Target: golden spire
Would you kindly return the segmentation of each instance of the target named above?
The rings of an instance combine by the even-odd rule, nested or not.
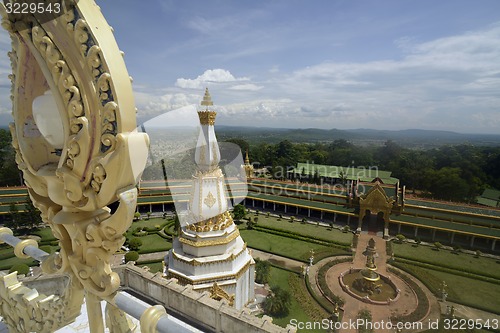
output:
[[[246,151],[245,164],[248,165],[250,164],[249,159],[248,152],[248,148]]]
[[[206,110],[202,111],[198,111],[199,118],[202,125],[214,125],[216,115],[215,111],[208,110],[209,106],[213,106],[213,104],[208,88],[207,89],[206,87],[205,92],[203,99],[200,104],[201,105],[206,107]]]

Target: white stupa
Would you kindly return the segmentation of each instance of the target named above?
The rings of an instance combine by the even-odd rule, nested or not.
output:
[[[242,239],[229,211],[227,192],[223,174],[219,166],[220,153],[214,129],[216,112],[209,109],[213,104],[207,87],[201,106],[205,109],[198,112],[201,128],[195,153],[196,171],[193,177],[188,210],[188,224],[181,227],[179,237],[174,239],[173,246],[168,255],[167,276],[177,278],[180,284],[191,284],[195,290],[203,291],[208,290],[212,298],[219,299],[224,298],[232,305],[239,309],[254,300],[254,269],[255,263]]]

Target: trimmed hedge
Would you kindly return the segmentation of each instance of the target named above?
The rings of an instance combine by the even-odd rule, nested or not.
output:
[[[344,249],[349,252],[350,248],[350,244],[340,243],[329,240],[316,238],[309,236],[305,236],[299,233],[281,229],[277,228],[267,227],[269,226],[262,226],[257,224],[253,226],[253,229],[259,231],[264,232],[295,239],[309,242],[321,245],[331,246]]]
[[[17,264],[15,265],[14,265],[10,268],[9,273],[11,273],[15,271],[17,271],[17,274],[20,275],[25,275],[29,273],[29,266],[25,264]]]
[[[310,294],[305,286],[302,278],[295,274],[289,276],[288,281],[290,291],[294,297],[300,305],[306,314],[314,321],[320,321],[324,318],[327,318],[331,312],[326,311],[316,302],[314,298],[311,298]]]
[[[415,322],[419,321],[424,318],[428,311],[429,311],[430,305],[429,301],[425,293],[416,282],[415,282],[405,274],[398,270],[388,266],[388,271],[396,275],[407,283],[414,291],[417,297],[418,303],[417,308],[412,312],[406,315],[392,316],[391,315],[391,319],[394,323],[399,322]]]
[[[490,274],[481,274],[473,273],[465,267],[459,270],[443,263],[442,262],[439,266],[432,263],[427,262],[424,260],[406,259],[408,258],[397,256],[396,261],[421,267],[452,274],[474,279],[495,284],[500,285],[500,280],[496,278]]]
[[[435,295],[439,295],[442,281],[429,274],[424,271],[420,270],[417,272],[414,267],[408,264],[394,262],[392,265],[416,277]],[[453,289],[447,289],[448,295],[447,299],[448,301],[460,304],[495,314],[500,315],[500,311],[485,307],[480,304],[467,302],[460,299]]]
[[[352,258],[342,258],[338,259],[335,259],[329,262],[320,268],[317,275],[318,279],[318,283],[319,287],[324,294],[334,302],[338,304],[342,307],[345,302],[341,297],[334,294],[330,289],[326,281],[326,274],[329,269],[335,265],[341,263],[348,262],[352,260]]]
[[[318,296],[312,288],[310,284],[309,279],[308,277],[304,278],[306,287],[309,292],[309,293],[320,306],[328,313],[333,313],[334,309],[334,306],[323,297],[322,296]]]

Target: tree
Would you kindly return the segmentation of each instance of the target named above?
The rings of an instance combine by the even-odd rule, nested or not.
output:
[[[142,245],[143,244],[141,239],[137,238],[132,238],[129,242],[129,246],[131,250],[135,251],[139,250]]]
[[[141,215],[139,212],[135,212],[134,215],[134,221],[136,221],[140,219]]]
[[[147,214],[147,218],[145,219],[149,220],[151,216],[152,213],[148,211]]]
[[[25,209],[25,213],[24,213],[26,221],[25,226],[26,228],[31,229],[43,223],[41,216],[41,213],[33,204],[30,197],[27,197],[26,200]]]
[[[125,254],[125,262],[133,261],[137,261],[139,258],[139,256],[138,252],[134,251],[130,251]]]
[[[257,259],[255,259],[255,281],[260,284],[265,284],[269,282],[270,276],[270,264],[268,261]]]
[[[273,286],[271,289],[271,293],[268,295],[263,303],[263,307],[265,312],[270,315],[277,316],[285,316],[288,314],[291,303],[291,296],[289,292],[285,290],[278,286]]]
[[[236,220],[240,220],[244,218],[246,215],[246,210],[244,206],[240,204],[239,204],[234,207],[233,212],[234,217]]]

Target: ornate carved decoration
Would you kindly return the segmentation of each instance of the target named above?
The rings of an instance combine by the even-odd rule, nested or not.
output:
[[[79,315],[81,305],[83,298],[83,291],[74,288],[68,287],[62,295],[47,295],[38,293],[36,289],[30,289],[17,280],[17,271],[6,275],[0,272],[0,308],[3,319],[12,330],[18,332],[33,332],[48,333],[53,332],[71,322]]]
[[[213,111],[198,111],[199,118],[201,126],[202,125],[209,125],[213,126],[215,124],[215,120],[217,112]]]
[[[63,0],[63,7],[67,9],[66,14],[40,25],[37,15],[26,14],[10,16],[5,15],[5,7],[1,5],[3,27],[9,31],[12,41],[12,50],[9,55],[13,72],[11,76],[14,124],[10,126],[18,165],[23,174],[32,202],[42,213],[42,220],[51,227],[61,246],[61,251],[45,260],[42,267],[47,272],[67,273],[74,278],[71,286],[74,294],[85,289],[87,294],[110,300],[119,287],[119,277],[110,269],[110,258],[125,240],[123,234],[131,224],[137,200],[136,184],[146,162],[148,141],[147,134],[134,132],[136,125],[136,113],[131,84],[121,53],[116,44],[111,30],[94,1]],[[56,149],[41,135],[33,121],[32,102],[48,90],[52,92],[64,130],[64,144],[62,149]],[[119,206],[112,215],[107,205],[119,201]],[[26,123],[30,123],[33,128],[27,128]]]
[[[218,245],[224,245],[229,243],[240,235],[238,229],[236,229],[224,238],[219,238],[211,240],[205,240],[195,241],[181,236],[179,239],[180,242],[194,247],[204,247]],[[184,234],[183,232],[180,233]]]
[[[215,282],[214,283],[210,289],[210,297],[216,300],[219,300],[224,299],[228,301],[230,306],[233,306],[235,298],[235,294],[230,295]]]
[[[206,197],[205,197],[203,202],[210,208],[212,208],[216,202],[217,201],[211,192],[209,190],[209,192]]]

